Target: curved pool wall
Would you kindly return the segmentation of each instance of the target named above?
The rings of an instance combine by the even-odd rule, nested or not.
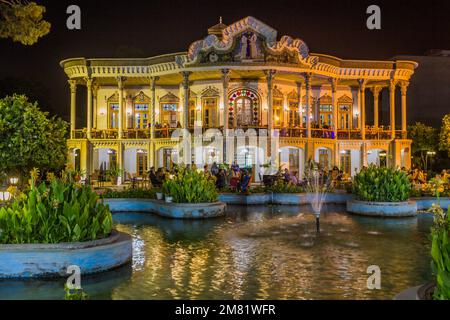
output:
[[[416,201],[396,202],[375,202],[365,201],[351,200],[347,201],[346,208],[347,212],[362,215],[372,216],[389,217],[408,217],[417,215],[417,205]]]
[[[314,195],[310,193],[259,193],[244,195],[246,194],[225,193],[219,194],[219,200],[228,204],[239,205],[258,205],[271,204],[294,205],[310,204],[313,199]],[[345,204],[347,200],[353,199],[353,195],[345,193],[327,193],[323,199],[323,203],[336,204]]]
[[[420,210],[426,210],[430,208],[431,207],[433,203],[437,205],[437,201],[436,197],[428,197],[424,198],[414,198],[410,199],[413,200],[417,202],[417,209]],[[450,204],[450,197],[444,197],[439,199],[440,206],[444,209],[446,210],[449,208]]]
[[[104,199],[104,204],[108,204],[111,212],[122,212],[126,211],[131,212],[153,212],[159,215],[166,217],[180,219],[199,219],[223,216],[225,213],[226,204],[224,202],[204,203],[168,203],[162,200],[144,199],[137,199],[134,198],[130,199]]]
[[[67,273],[67,268],[72,265],[79,266],[82,274],[89,274],[96,273],[112,269],[128,263],[132,258],[132,239],[130,235],[117,231],[113,231],[109,238],[85,242],[64,243],[56,244],[24,244],[0,245],[0,278],[22,278],[45,277],[70,277]]]

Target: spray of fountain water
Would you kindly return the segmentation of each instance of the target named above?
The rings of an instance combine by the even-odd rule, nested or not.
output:
[[[309,159],[307,167],[305,171],[306,183],[306,188],[313,211],[316,217],[316,228],[317,232],[320,232],[320,215],[323,204],[327,194],[332,189],[331,176],[324,171],[319,168],[319,164]]]

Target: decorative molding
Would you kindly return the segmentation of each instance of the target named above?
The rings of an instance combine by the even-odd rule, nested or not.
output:
[[[342,96],[338,98],[338,104],[351,104],[349,105],[353,104],[353,99],[346,94],[342,95]]]
[[[201,95],[203,97],[216,97],[220,95],[220,90],[212,86],[209,86],[202,90]]]
[[[332,97],[326,93],[324,95],[319,98],[319,103],[322,105],[331,105],[332,103]]]
[[[172,93],[170,92],[168,93],[159,99],[160,102],[173,103],[179,103],[180,99],[175,95]]]

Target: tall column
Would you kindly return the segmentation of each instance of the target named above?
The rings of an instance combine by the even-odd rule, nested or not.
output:
[[[304,74],[305,82],[305,89],[306,99],[305,103],[306,113],[306,122],[307,138],[311,138],[311,120],[310,118],[311,114],[310,105],[311,85],[311,75],[310,73],[306,73]]]
[[[76,99],[77,81],[75,80],[68,80],[69,86],[70,84],[71,99],[70,120],[70,135],[73,140],[75,137],[74,131],[76,128]]]
[[[371,90],[373,94],[374,102],[374,125],[375,129],[378,129],[379,125],[379,95],[381,91],[382,88],[379,86],[374,86],[376,87],[372,87]]]
[[[230,70],[228,69],[223,69],[221,70],[222,74],[222,83],[223,93],[222,91],[223,97],[223,121],[224,135],[226,134],[226,130],[227,130],[229,126],[229,122],[228,109],[229,111],[228,102],[228,89],[230,77]]]
[[[123,120],[124,114],[124,83],[127,79],[124,77],[117,77],[118,88],[119,92],[119,107],[118,128],[118,137],[120,140],[123,136],[123,124],[124,118]]]
[[[266,77],[267,83],[267,94],[268,114],[268,123],[269,137],[273,136],[272,135],[273,125],[273,82],[275,71],[273,70],[265,70]]]
[[[359,104],[360,118],[360,129],[361,137],[364,141],[365,139],[365,129],[366,123],[365,118],[365,96],[366,80],[364,79],[358,79],[359,87],[359,100],[358,98],[360,105]]]
[[[283,115],[282,121],[284,127],[286,127],[290,124],[288,123],[289,117],[289,105],[288,96],[289,95],[285,94],[283,96],[283,104],[282,117]]]
[[[303,125],[303,120],[302,103],[302,84],[300,81],[296,83],[297,85],[297,90],[298,108],[298,113],[300,118],[299,121],[300,127],[304,126]]]
[[[337,91],[338,80],[334,78],[332,78],[331,80],[330,78],[332,93],[332,101],[333,119],[333,123],[334,137],[337,141],[338,131],[338,112],[337,99],[336,95]]]
[[[152,141],[155,137],[155,128],[156,120],[155,122],[156,116],[156,81],[159,80],[159,77],[150,77],[150,84],[151,96],[150,117],[149,116],[150,124],[150,134]]]
[[[184,128],[188,128],[189,126],[189,103],[190,99],[189,94],[190,96],[190,91],[189,80],[190,72],[182,72],[183,80],[182,84],[183,88],[183,114],[182,127]]]
[[[95,83],[94,83],[92,87],[93,103],[93,128],[96,129],[97,129],[97,125],[98,109],[98,93],[99,85]]]
[[[394,80],[390,80],[389,88],[390,96],[390,117],[391,135],[391,139],[395,139],[395,99],[396,81]]]
[[[91,139],[92,127],[92,79],[90,78],[86,78],[87,98],[87,138],[90,139]]]
[[[403,82],[402,82],[400,87],[401,89],[401,118],[402,116],[401,125],[402,135],[405,139],[406,138],[407,126],[407,115],[406,104],[407,94],[407,90],[409,83],[405,81]]]

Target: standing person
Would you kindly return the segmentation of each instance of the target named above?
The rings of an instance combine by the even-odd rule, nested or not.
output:
[[[219,168],[216,162],[213,162],[212,167],[211,165],[211,170],[210,170],[212,175],[217,176],[219,172]]]
[[[239,166],[236,161],[234,161],[231,167],[231,168],[233,175],[234,176],[238,176],[238,174],[240,170]]]
[[[286,184],[290,182],[290,174],[288,169],[286,168],[285,168],[283,176],[284,181]]]
[[[226,185],[226,177],[225,173],[223,169],[219,169],[218,174],[217,172],[216,187],[218,190],[222,190]]]
[[[250,182],[251,177],[248,173],[247,170],[243,170],[241,175],[240,184],[240,190],[245,193],[246,191],[247,193],[248,189]]]
[[[293,185],[297,185],[299,184],[298,173],[296,170],[290,177],[290,181]]]

